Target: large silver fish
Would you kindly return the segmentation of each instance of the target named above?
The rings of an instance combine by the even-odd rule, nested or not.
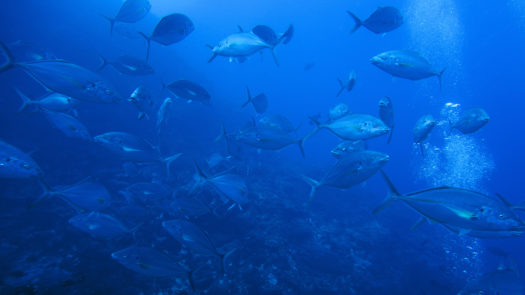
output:
[[[318,126],[305,138],[308,138],[312,136],[322,129],[327,129],[340,138],[344,140],[365,140],[380,136],[388,133],[390,130],[379,118],[365,114],[352,113],[336,120],[325,123],[322,123],[311,117],[309,118]]]
[[[119,101],[120,97],[109,82],[101,77],[97,74],[76,64],[64,61],[40,61],[28,63],[17,63],[8,49],[4,44],[0,42],[0,46],[3,50],[7,58],[6,63],[0,67],[0,73],[15,67],[19,67],[25,70],[31,76],[45,87],[51,91],[63,94],[79,100],[96,103],[115,103]]]
[[[401,200],[423,216],[422,222],[427,220],[433,223],[439,223],[450,229],[456,229],[458,234],[462,235],[471,232],[516,232],[525,230],[525,223],[516,215],[514,211],[517,207],[513,206],[506,200],[500,196],[496,198],[474,191],[459,188],[449,187],[438,187],[425,190],[404,195],[400,194],[385,173],[382,171],[383,176],[389,187],[389,195],[383,204],[374,210],[375,213],[379,212],[395,200]]]
[[[430,133],[436,125],[436,121],[432,115],[424,115],[418,119],[413,130],[413,135],[414,143],[418,144],[420,146],[421,152],[424,156],[424,150],[422,142],[426,140]]]
[[[389,161],[389,156],[379,152],[365,150],[363,151],[357,151],[341,158],[320,181],[315,180],[305,176],[304,178],[311,186],[311,190],[308,202],[311,202],[318,188],[322,186],[329,186],[343,189],[347,189],[366,180],[372,176]]]
[[[114,18],[106,17],[108,16],[102,16],[110,22],[110,32],[113,33],[113,28],[116,22],[130,23],[134,23],[140,20],[145,17],[150,10],[151,6],[149,0],[126,0],[122,5]]]
[[[486,112],[486,111],[480,108],[473,108],[465,111],[456,122],[452,123],[451,121],[451,129],[458,129],[461,133],[466,134],[473,133],[480,129],[484,126],[489,122],[490,118]]]
[[[17,148],[1,140],[0,141],[0,178],[11,179],[23,179],[42,176],[42,171],[36,162],[28,155]]]
[[[442,76],[445,70],[438,71],[424,58],[417,53],[412,51],[402,50],[392,50],[377,55],[371,58],[370,62],[382,70],[394,76],[412,80],[418,80],[430,77],[435,76],[439,79],[440,89],[441,85]]]
[[[355,25],[351,32],[355,32],[359,28],[362,26],[366,27],[369,30],[377,34],[386,33],[394,30],[399,27],[403,24],[403,18],[401,14],[396,7],[379,7],[364,21],[360,20],[356,15],[349,11],[346,12],[355,20]]]

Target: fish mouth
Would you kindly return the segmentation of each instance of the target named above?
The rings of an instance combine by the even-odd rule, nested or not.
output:
[[[385,155],[379,159],[378,162],[378,163],[382,164],[386,164],[390,159],[390,156],[389,155]]]
[[[382,63],[383,59],[382,58],[378,56],[375,56],[371,58],[370,59],[369,61],[373,64],[378,64]]]

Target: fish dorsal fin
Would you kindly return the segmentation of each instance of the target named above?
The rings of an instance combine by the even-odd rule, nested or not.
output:
[[[505,197],[498,193],[494,194],[508,207],[511,208],[513,207],[512,203],[509,202]]]

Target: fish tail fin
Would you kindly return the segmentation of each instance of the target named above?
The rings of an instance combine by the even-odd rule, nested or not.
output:
[[[15,91],[21,99],[22,101],[22,105],[19,107],[18,112],[20,112],[24,110],[29,106],[36,103],[36,102],[33,101],[23,93],[17,88],[15,88]]]
[[[346,87],[345,86],[343,82],[338,78],[337,80],[340,85],[340,89],[336,95],[336,97],[339,97]]]
[[[424,148],[423,143],[419,143],[420,150],[423,157],[425,156]]]
[[[151,38],[144,33],[139,31],[138,33],[145,39],[147,43],[146,48],[146,60],[147,62],[149,58],[150,46],[151,42]]]
[[[402,197],[402,196],[398,191],[386,174],[382,169],[381,173],[389,189],[389,193],[387,197],[380,206],[373,210],[372,214],[376,214],[378,213],[390,205],[393,201]]]
[[[0,41],[0,46],[6,59],[5,63],[2,65],[0,65],[0,72],[3,72],[8,70],[15,66],[15,60],[14,56],[8,48],[4,43]]]
[[[224,125],[224,122],[222,122],[221,125],[221,130],[220,134],[216,137],[214,141],[217,142],[221,140],[226,138],[227,136],[227,132]]]
[[[304,145],[304,143],[307,138],[305,137],[307,136],[304,137],[300,139],[299,139],[297,143],[300,150],[301,154],[304,160],[305,156]]]
[[[178,153],[171,156],[165,158],[161,161],[165,163],[167,171],[167,177],[169,178],[171,174],[170,168],[173,161],[177,160],[179,157],[183,155],[183,153]]]
[[[311,132],[304,137],[303,138],[303,142],[305,141],[316,134],[322,127],[321,122],[319,121],[315,118],[311,116],[309,116],[309,118],[316,126]]]
[[[392,138],[394,127],[392,127],[390,131],[389,138],[388,136],[387,144],[390,144]]]
[[[47,198],[53,194],[53,190],[51,187],[42,177],[38,178],[38,182],[42,190],[42,192],[36,200],[31,203],[28,207],[30,209],[37,207],[43,200]]]
[[[109,21],[110,25],[110,34],[112,37],[115,21],[117,21],[113,18],[111,18],[107,16],[100,14],[100,15],[108,21]]]
[[[290,24],[287,30],[283,33],[281,35],[273,44],[270,44],[274,47],[282,43],[284,44],[288,44],[291,40],[292,36],[293,36],[294,28],[292,24]]]
[[[101,61],[101,65],[96,69],[97,72],[100,71],[108,65],[108,60],[103,56],[99,54],[99,57]]]
[[[234,248],[233,249],[225,253],[218,253],[218,255],[220,259],[220,273],[223,274],[225,273],[225,262],[230,255],[234,253],[234,252],[238,249]]]
[[[209,178],[204,172],[201,168],[194,159],[193,164],[194,162],[194,166],[197,172],[200,177],[206,180]]]
[[[246,102],[245,101],[241,107],[242,108],[246,107],[251,101],[252,103],[252,99],[249,88],[246,85],[247,94],[248,98]]]
[[[215,58],[217,55],[217,53],[213,51],[214,50],[214,46],[210,45],[211,44],[206,44],[207,47],[212,50],[212,55],[208,60],[208,63],[212,62]]]
[[[443,68],[437,75],[439,81],[439,85],[441,91],[442,89],[442,77],[447,68]]]
[[[308,201],[306,203],[307,205],[310,204],[314,197],[318,188],[322,185],[321,184],[319,181],[313,179],[306,176],[303,176],[303,180],[307,182],[311,187],[311,191],[310,192]]]
[[[275,52],[274,48],[273,46],[272,51],[271,49],[273,59],[276,65],[277,66],[279,67],[280,65]]]
[[[356,15],[349,11],[346,12],[351,16],[355,23],[354,27],[353,28],[350,33],[353,33],[362,26],[362,22]]]

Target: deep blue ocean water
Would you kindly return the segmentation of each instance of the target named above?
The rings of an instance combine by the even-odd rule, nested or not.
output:
[[[0,294],[458,294],[465,285],[503,266],[524,273],[523,238],[483,239],[453,233],[438,224],[424,224],[411,231],[420,215],[399,201],[376,215],[370,212],[384,200],[388,188],[379,173],[364,182],[344,190],[321,186],[312,202],[305,206],[310,188],[301,176],[321,179],[337,161],[329,152],[342,140],[324,129],[304,143],[305,159],[294,144],[277,151],[261,150],[239,143],[233,157],[224,141],[215,141],[223,123],[228,133],[238,132],[260,117],[251,106],[240,108],[246,100],[246,85],[253,94],[265,93],[268,99],[268,114],[283,114],[298,128],[292,135],[302,138],[315,127],[307,117],[319,115],[324,122],[331,107],[345,102],[352,112],[378,115],[378,100],[389,95],[394,105],[395,127],[391,144],[386,144],[386,135],[368,140],[368,148],[391,156],[384,169],[401,193],[441,186],[455,186],[490,194],[500,193],[515,205],[525,200],[522,192],[525,142],[522,135],[525,90],[522,71],[525,66],[525,5],[518,0],[492,1],[414,0],[370,1],[182,1],[151,0],[151,11],[140,21],[130,24],[117,23],[111,36],[104,15],[114,16],[122,4],[121,0],[61,1],[6,1],[0,14],[0,40],[11,48],[22,41],[31,52],[45,53],[95,71],[100,64],[99,54],[112,60],[125,54],[144,59],[147,44],[135,31],[150,33],[161,18],[174,12],[188,15],[196,29],[180,42],[166,47],[152,41],[149,61],[156,75],[127,77],[110,66],[98,72],[124,99],[118,104],[79,103],[75,114],[93,136],[114,130],[134,134],[157,146],[162,156],[184,153],[172,165],[169,177],[161,164],[145,165],[124,160],[95,143],[67,137],[47,120],[44,112],[17,111],[21,103],[15,88],[33,98],[41,97],[46,90],[19,67],[0,73],[0,139],[31,155],[43,172],[43,178],[49,186],[70,185],[89,177],[105,186],[111,195],[111,204],[102,211],[122,221],[128,228],[139,227],[121,238],[99,240],[71,225],[67,220],[83,212],[59,198],[46,198],[36,206],[30,206],[42,192],[36,179],[0,179],[0,240]],[[219,195],[209,184],[199,189],[198,196],[212,212],[187,218],[207,234],[221,253],[235,250],[226,257],[224,273],[219,270],[215,257],[199,254],[177,241],[162,227],[162,221],[187,217],[169,205],[173,199],[190,192],[195,180],[195,160],[209,173],[239,173],[248,188],[246,200],[239,206]],[[253,55],[241,63],[220,56],[208,63],[211,51],[205,44],[216,44],[241,26],[246,31],[261,23],[281,34],[292,24],[295,32],[290,42],[274,49],[281,66],[276,66],[269,49]],[[370,64],[370,57],[395,48],[417,51],[439,70],[445,68],[441,89],[435,76],[417,82],[393,77]],[[121,265],[110,254],[134,245],[153,249],[175,258],[193,272],[189,281],[187,275],[149,276]],[[345,11],[350,10],[365,19],[379,6],[397,6],[405,23],[392,32],[377,35],[363,27],[350,35],[354,22]],[[145,206],[131,205],[122,192],[133,183],[158,182],[169,188],[169,193],[161,203]],[[203,86],[211,95],[211,106],[177,99],[161,85],[184,78]],[[491,122],[473,134],[464,135],[456,130],[449,132],[449,121],[473,106],[486,109]],[[125,98],[141,84],[151,89],[153,104],[149,119],[137,120],[138,110]],[[413,141],[412,129],[418,118],[431,113],[438,123],[425,143],[425,155]],[[352,70],[358,74],[354,90],[335,96],[339,88],[337,78],[344,79]],[[156,112],[167,96],[173,98],[159,132]],[[221,163],[212,168],[208,159],[214,154],[220,154]]]

